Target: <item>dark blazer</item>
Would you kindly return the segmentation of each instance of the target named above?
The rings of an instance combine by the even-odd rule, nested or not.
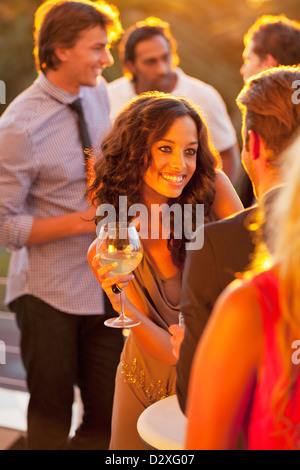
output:
[[[180,350],[180,355],[177,365],[177,375],[176,390],[181,410],[185,412],[191,366],[196,347],[209,317],[216,299],[226,286],[236,278],[236,273],[244,271],[251,262],[251,255],[254,249],[253,232],[247,229],[249,222],[255,218],[256,207],[251,207],[229,218],[208,224],[204,228],[204,244],[202,249],[188,252],[184,267],[181,297],[181,310],[184,314],[185,326],[185,335]]]

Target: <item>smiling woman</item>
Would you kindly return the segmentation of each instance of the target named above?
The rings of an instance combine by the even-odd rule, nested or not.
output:
[[[198,137],[196,124],[190,116],[184,116],[176,119],[164,138],[154,144],[151,149],[152,158],[151,163],[144,176],[144,181],[148,186],[168,199],[180,196],[182,191],[192,177],[196,167],[196,158],[198,146]]]
[[[186,253],[186,233],[183,229],[181,238],[175,236],[178,222],[184,228],[186,217],[172,217],[167,238],[160,236],[165,228],[163,216],[156,217],[161,205],[169,207],[175,203],[183,215],[186,204],[192,206],[192,225],[195,230],[197,221],[196,212],[198,205],[204,205],[205,222],[226,216],[240,209],[241,204],[232,187],[222,172],[218,171],[218,158],[209,141],[206,125],[200,114],[187,100],[154,91],[135,98],[117,117],[113,127],[102,143],[102,156],[95,165],[95,179],[90,190],[91,198],[95,205],[110,204],[123,220],[127,220],[127,213],[120,212],[120,196],[127,196],[129,207],[138,203],[148,210],[141,212],[138,221],[141,228],[145,223],[148,228],[147,236],[142,239],[144,254],[142,261],[134,271],[134,279],[128,275],[115,275],[113,264],[101,267],[96,252],[97,238],[89,249],[88,258],[95,275],[108,296],[115,310],[119,311],[119,297],[111,290],[114,283],[126,288],[125,315],[139,319],[141,323],[132,328],[123,350],[117,373],[110,449],[144,449],[136,428],[137,420],[141,412],[153,402],[175,393],[175,364],[168,327],[178,322],[182,269]],[[228,207],[214,201],[229,200]],[[129,221],[137,224],[137,218],[128,216]],[[153,232],[159,235],[151,238]],[[102,222],[99,215],[97,222]]]

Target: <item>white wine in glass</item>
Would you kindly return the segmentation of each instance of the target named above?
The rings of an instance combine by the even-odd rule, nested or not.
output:
[[[143,251],[138,233],[134,224],[125,222],[111,222],[102,226],[98,237],[96,251],[99,256],[99,262],[102,267],[116,262],[119,265],[108,275],[113,276],[120,274],[129,274],[138,266],[142,259],[143,255]],[[120,300],[121,312],[119,317],[109,319],[104,322],[106,326],[117,328],[128,328],[139,325],[141,321],[132,317],[128,318],[124,312],[124,307],[123,290],[120,290]]]

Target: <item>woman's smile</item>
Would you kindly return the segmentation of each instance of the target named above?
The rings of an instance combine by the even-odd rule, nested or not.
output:
[[[172,184],[174,184],[180,186],[183,182],[185,180],[185,176],[183,175],[173,174],[175,173],[162,172],[164,173],[160,173],[160,176],[166,181]]]

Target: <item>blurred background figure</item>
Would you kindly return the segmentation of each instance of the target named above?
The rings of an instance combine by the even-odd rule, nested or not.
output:
[[[245,48],[243,54],[243,62],[240,72],[245,82],[252,76],[257,74],[265,70],[282,65],[300,65],[300,22],[289,19],[282,15],[277,16],[267,15],[260,16],[244,36],[244,42]],[[235,186],[243,203],[244,207],[250,207],[255,201],[252,185],[248,175],[242,169],[241,174]]]
[[[284,180],[286,184],[273,203],[272,212],[268,214],[267,230],[274,241],[273,264],[266,270],[266,264],[262,265],[263,272],[258,274],[253,271],[253,277],[247,280],[234,282],[222,293],[215,306],[210,320],[197,349],[193,366],[188,402],[188,422],[186,449],[231,449],[236,447],[237,435],[244,424],[247,433],[247,449],[270,450],[300,450],[300,444],[300,292],[300,158],[300,142],[299,138],[284,157],[286,173]]]
[[[21,353],[27,375],[27,384],[30,395],[28,411],[28,450],[66,449],[71,422],[75,383],[79,386],[84,409],[82,423],[69,445],[73,449],[104,449],[108,447],[115,374],[122,345],[122,337],[119,331],[108,331],[103,324],[105,318],[113,313],[109,302],[105,306],[103,292],[91,273],[85,254],[95,236],[94,211],[87,198],[88,161],[85,150],[93,145],[97,146],[110,127],[108,98],[104,80],[97,80],[105,66],[112,64],[112,57],[108,48],[111,41],[118,38],[121,29],[116,10],[101,2],[47,1],[39,7],[35,15],[35,55],[38,77],[33,84],[12,102],[0,119],[0,246],[8,248],[12,252],[5,300],[16,314],[21,333]]]
[[[255,221],[256,207],[254,206],[243,211],[237,215],[215,223],[206,224],[204,228],[204,245],[202,249],[189,252],[186,259],[183,276],[181,299],[181,309],[184,315],[185,323],[184,338],[180,348],[180,335],[177,342],[176,336],[183,333],[175,325],[169,329],[175,337],[172,341],[179,356],[177,367],[177,395],[182,410],[186,412],[186,401],[192,361],[199,340],[205,327],[217,298],[225,287],[236,278],[237,274],[245,270],[253,256],[255,237],[257,237],[257,225]],[[243,118],[243,135],[244,145],[242,153],[243,164],[253,185],[255,195],[267,211],[282,183],[282,168],[285,160],[280,156],[300,129],[300,107],[297,99],[292,99],[297,94],[292,84],[300,79],[300,70],[289,66],[264,72],[248,81],[237,99]],[[273,240],[268,240],[269,245]]]
[[[155,90],[172,94],[176,96],[183,96],[197,106],[207,123],[212,141],[221,156],[224,171],[233,182],[237,175],[240,165],[240,158],[235,131],[228,114],[224,101],[218,92],[210,85],[187,75],[177,66],[179,62],[176,42],[170,31],[169,24],[157,18],[150,17],[143,21],[138,22],[128,29],[120,44],[120,56],[125,76],[112,82],[108,86],[111,105],[111,116],[113,120],[120,110],[135,96],[141,93]]]
[[[240,72],[245,82],[252,76],[257,74],[264,70],[283,65],[296,65],[300,64],[300,22],[288,19],[283,15],[277,16],[265,15],[258,18],[245,35],[244,40],[243,64],[241,68]]]

